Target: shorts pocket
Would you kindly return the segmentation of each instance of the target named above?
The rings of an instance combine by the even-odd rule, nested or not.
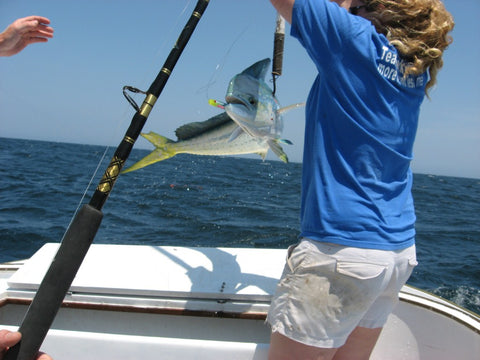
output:
[[[409,265],[412,269],[418,265],[418,263],[416,259],[416,257],[413,257],[408,259],[408,263]]]
[[[386,272],[387,266],[382,264],[365,263],[344,261],[339,260],[341,261],[337,261],[336,267],[337,273],[347,276],[355,278],[361,280],[367,280],[376,278],[380,276]]]
[[[408,258],[408,263],[406,268],[405,271],[400,273],[399,278],[400,278],[404,279],[404,283],[406,283],[406,282],[413,272],[414,268],[418,265],[418,263],[416,259],[416,256],[412,256],[414,257]]]
[[[293,245],[288,248],[287,257],[287,263],[289,268],[292,273],[296,273],[301,269],[309,265],[312,261],[312,245],[307,241],[301,241],[298,243]]]
[[[294,254],[294,252],[298,247],[300,244],[299,242],[288,247],[286,261],[291,272],[295,272],[295,269],[300,265],[303,260],[305,256],[305,253],[297,254],[298,252]]]

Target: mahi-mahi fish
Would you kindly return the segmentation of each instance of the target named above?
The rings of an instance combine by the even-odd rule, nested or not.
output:
[[[219,105],[217,107],[225,108],[224,112],[205,121],[189,123],[178,128],[175,132],[178,140],[174,141],[154,132],[140,134],[156,147],[151,153],[124,171],[124,173],[136,170],[152,164],[172,157],[180,153],[186,153],[200,155],[234,155],[258,153],[264,160],[269,148],[284,162],[288,162],[288,157],[279,144],[283,143],[292,144],[287,140],[281,139],[283,128],[282,109],[269,86],[264,81],[270,62],[268,58],[257,62],[232,78],[229,84],[225,98],[226,102],[225,106]],[[284,108],[287,110],[293,107]]]

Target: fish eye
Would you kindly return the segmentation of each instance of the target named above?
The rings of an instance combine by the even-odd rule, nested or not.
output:
[[[256,103],[256,99],[252,97],[251,96],[248,100],[251,105],[255,105]]]

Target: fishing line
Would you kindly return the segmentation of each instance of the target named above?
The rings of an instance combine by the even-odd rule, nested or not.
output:
[[[170,26],[166,36],[164,36],[162,42],[155,53],[149,67],[144,67],[144,74],[140,83],[145,83],[150,76],[152,75],[147,73],[148,69],[158,65],[158,60],[168,46],[168,42],[178,27],[184,17],[192,2],[192,0],[187,0],[184,7],[177,16],[173,24]],[[78,212],[84,203],[85,199],[93,184],[98,174],[101,167],[104,162],[110,159],[106,157],[113,145],[106,145],[104,150],[98,161],[95,169],[92,174],[84,191],[70,219],[67,229],[69,228]],[[132,103],[132,101],[136,104],[132,96],[125,105],[122,114],[116,122],[115,130],[110,132],[110,135],[107,143],[111,143],[117,140],[125,127],[125,123],[131,118],[131,108],[129,104],[136,108]],[[125,88],[131,91],[133,89],[139,90],[128,85],[123,88],[124,95],[125,93]],[[132,91],[135,93],[146,93],[140,90],[141,91]],[[66,230],[62,237],[62,241],[65,236]]]
[[[72,224],[72,223],[80,208],[83,206],[85,197],[86,197],[89,190],[90,190],[91,186],[95,179],[101,166],[105,160],[109,150],[110,150],[111,146],[107,145],[89,181],[87,186],[82,195],[80,201],[79,201],[75,210],[66,229],[66,230],[63,235],[61,240],[63,241],[64,238],[68,229]]]
[[[237,42],[241,39],[251,26],[252,22],[245,27],[241,30],[224,54],[220,62],[216,65],[215,69],[212,74],[206,85],[199,88],[195,93],[198,94],[205,92],[206,99],[210,101],[209,89],[212,85],[216,84],[218,76],[222,73],[226,62],[230,55]]]
[[[153,68],[153,74],[158,66],[158,60],[162,54],[162,56],[170,51],[170,43],[173,41],[170,39],[175,38],[176,33],[174,31],[182,27],[181,21],[185,16],[193,0],[187,0],[185,5],[176,18],[173,24],[169,28],[165,36],[162,36],[163,40],[152,58],[149,66],[145,68],[144,74],[139,83],[144,83],[149,81],[152,74],[146,71],[151,68]]]
[[[32,301],[18,330],[22,333],[21,341],[7,350],[4,360],[29,360],[34,358],[43,342],[82,263],[85,258],[99,228],[103,217],[102,209],[109,196],[132,149],[145,124],[152,109],[165,86],[177,62],[184,50],[209,3],[209,0],[197,0],[196,6],[164,63],[148,90],[140,111],[134,114],[131,122],[114,154],[89,203],[82,206],[69,227]]]

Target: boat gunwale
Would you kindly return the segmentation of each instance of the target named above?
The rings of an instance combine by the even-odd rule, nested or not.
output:
[[[426,291],[410,285],[405,285],[399,295],[399,300],[412,305],[418,306],[444,316],[461,324],[478,334],[480,334],[480,315],[477,314],[451,301]],[[471,322],[460,318],[459,314],[454,314],[450,311],[455,311],[468,318]],[[402,291],[406,288],[410,288],[416,291],[417,293]]]
[[[85,310],[93,310],[117,312],[144,313],[162,315],[187,316],[215,318],[222,318],[252,320],[261,320],[265,322],[268,310],[268,303],[264,302],[247,303],[247,302],[230,301],[223,299],[214,300],[210,299],[197,299],[197,301],[206,301],[210,303],[228,304],[233,307],[238,306],[250,306],[254,304],[262,305],[267,307],[264,311],[260,310],[252,311],[216,310],[206,310],[190,309],[183,307],[150,305],[126,304],[117,304],[105,302],[106,296],[102,293],[102,297],[95,301],[64,300],[62,304],[62,308],[67,308]],[[407,291],[401,291],[399,295],[399,300],[404,303],[423,308],[446,317],[464,326],[480,335],[480,316],[471,311],[460,306],[450,301],[420,289],[407,285]],[[6,305],[20,305],[29,306],[33,299],[9,296],[7,290],[7,295],[0,300],[0,308]],[[170,301],[175,300],[181,301],[185,299],[163,298],[155,298],[158,300],[166,300]],[[119,298],[116,295],[109,299]],[[408,291],[409,287],[414,291]],[[126,296],[124,299],[133,297]],[[190,302],[195,299],[189,299]]]
[[[67,301],[62,302],[61,308],[67,308],[85,310],[92,310],[118,312],[140,313],[162,315],[189,316],[215,318],[243,319],[248,320],[265,320],[267,311],[259,312],[261,311],[245,311],[241,312],[218,310],[197,310],[182,308],[169,307],[129,305],[113,304],[108,304],[100,302]],[[0,300],[0,308],[7,305],[19,305],[28,306],[32,303],[32,299],[8,297]]]

